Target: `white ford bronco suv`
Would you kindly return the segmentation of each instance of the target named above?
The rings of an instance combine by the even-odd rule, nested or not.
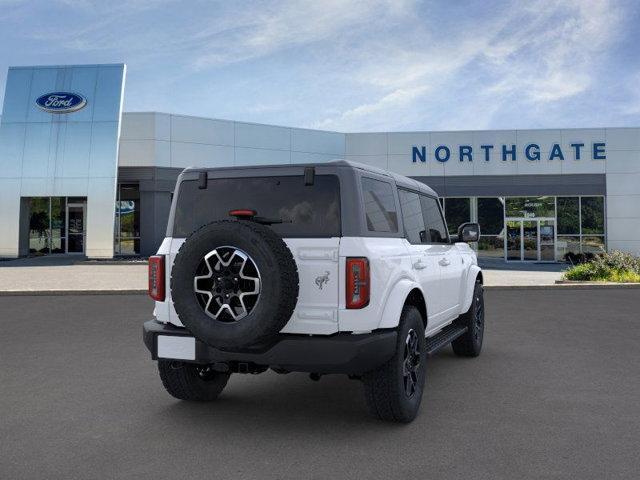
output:
[[[456,355],[474,357],[480,354],[484,327],[483,278],[474,252],[467,243],[479,240],[479,225],[471,223],[461,225],[455,238],[449,236],[436,193],[418,181],[364,165],[342,160],[328,163],[184,170],[178,179],[165,238],[156,256],[149,259],[149,293],[155,301],[154,318],[144,324],[143,339],[157,364],[163,385],[172,396],[186,400],[214,400],[222,391],[232,373],[260,373],[270,369],[278,373],[308,372],[315,381],[323,374],[340,373],[362,381],[369,410],[375,416],[389,421],[410,422],[418,413],[425,381],[425,359],[451,342]]]

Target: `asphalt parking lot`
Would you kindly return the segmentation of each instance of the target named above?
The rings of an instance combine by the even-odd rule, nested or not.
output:
[[[429,362],[426,394],[418,420],[408,426],[380,423],[367,415],[360,383],[332,375],[316,383],[303,374],[234,375],[219,401],[205,405],[178,402],[165,393],[141,339],[141,323],[150,317],[152,302],[142,295],[0,297],[0,479],[54,479],[319,478],[380,478],[569,479],[637,478],[640,467],[640,322],[640,291],[636,289],[556,290],[492,290],[487,292],[487,327],[483,354],[477,359],[458,359],[447,349]]]

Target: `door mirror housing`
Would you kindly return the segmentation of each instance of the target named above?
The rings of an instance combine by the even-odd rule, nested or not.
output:
[[[480,235],[480,225],[477,223],[465,223],[460,225],[458,229],[457,241],[467,243],[475,242],[479,241]]]

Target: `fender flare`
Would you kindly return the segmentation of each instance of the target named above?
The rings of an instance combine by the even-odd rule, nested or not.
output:
[[[471,265],[469,269],[467,274],[465,287],[464,292],[464,300],[461,306],[461,315],[468,311],[471,306],[476,280],[479,276],[482,278],[481,268],[477,265]]]
[[[378,328],[396,328],[399,323],[401,313],[407,298],[412,290],[417,289],[421,292],[423,298],[426,298],[422,289],[418,283],[407,278],[401,279],[395,284],[387,298],[387,299]]]

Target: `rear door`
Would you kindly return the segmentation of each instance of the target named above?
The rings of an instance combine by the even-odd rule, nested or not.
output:
[[[428,321],[430,326],[438,323],[444,308],[444,304],[440,290],[440,266],[438,262],[441,256],[436,247],[427,243],[427,231],[422,211],[420,194],[403,189],[398,189],[405,234],[405,240],[412,259],[412,268],[423,289],[427,305]]]
[[[440,278],[439,287],[441,307],[439,322],[443,324],[458,314],[460,299],[460,280],[462,273],[461,256],[456,254],[456,248],[449,240],[449,236],[438,198],[421,195],[422,210],[427,231],[427,240],[440,269]]]

